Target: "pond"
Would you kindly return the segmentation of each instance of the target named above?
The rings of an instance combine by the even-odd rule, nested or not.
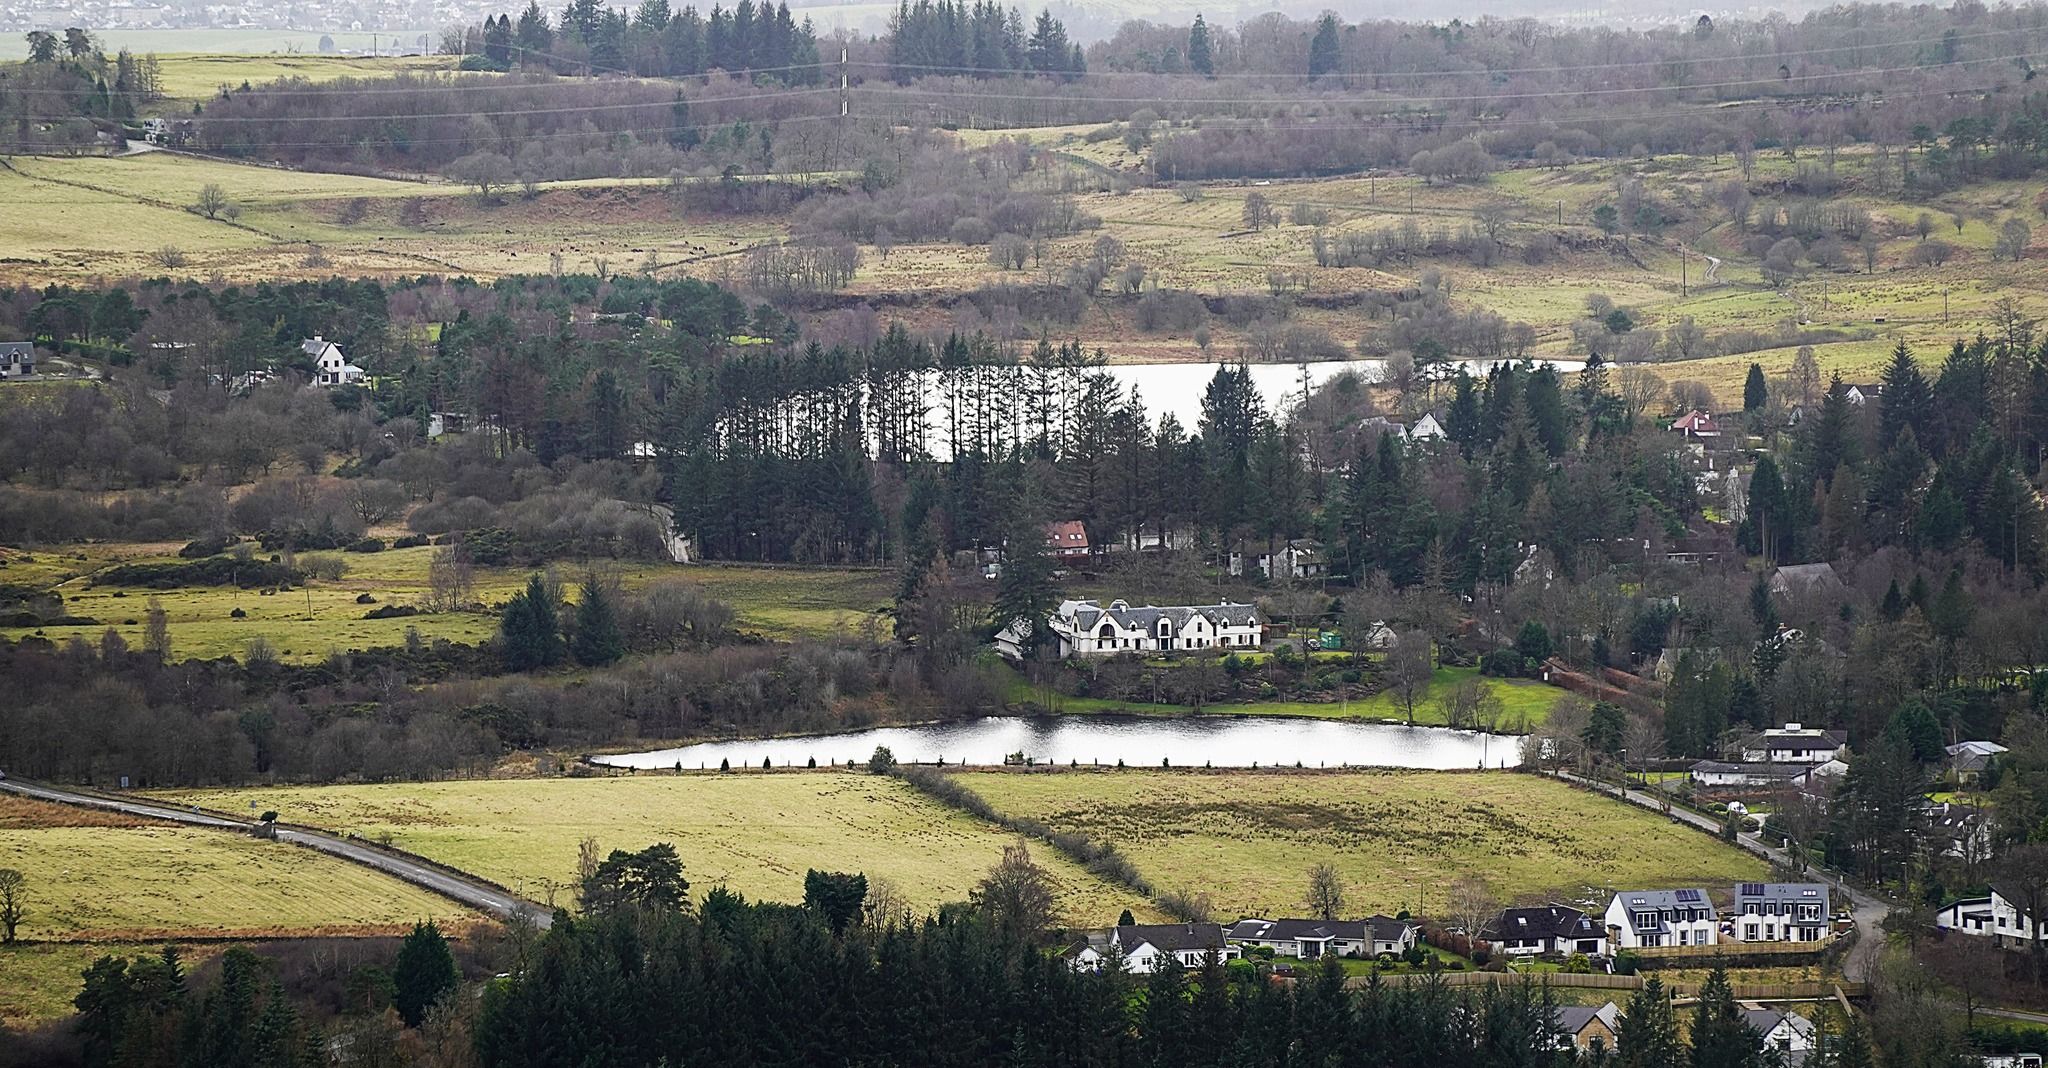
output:
[[[1430,769],[1502,768],[1520,765],[1520,738],[1441,728],[1281,717],[1187,716],[1173,718],[1105,715],[1039,717],[995,717],[950,723],[872,729],[820,736],[704,743],[649,752],[592,757],[594,762],[617,767],[711,769],[726,761],[737,767],[759,767],[764,759],[779,767],[867,761],[877,746],[887,746],[900,762],[1001,765],[1009,754],[1022,753],[1039,763],[1069,763],[1158,767],[1163,760],[1177,767],[1361,766]]]

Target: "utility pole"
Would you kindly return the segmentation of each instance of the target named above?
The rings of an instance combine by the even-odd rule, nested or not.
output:
[[[1562,213],[1563,203],[1560,198],[1557,202],[1557,225],[1561,227],[1562,225]]]
[[[844,120],[850,116],[850,98],[848,76],[848,49],[842,40],[839,62],[840,66],[840,98],[841,108],[840,117]]]
[[[1947,323],[1949,316],[1949,291],[1948,287],[1944,286],[1943,293],[1943,308],[1942,319],[1943,323]]]
[[[1681,292],[1682,298],[1689,296],[1689,284],[1687,272],[1687,265],[1686,248],[1681,244],[1678,250],[1681,263]]]

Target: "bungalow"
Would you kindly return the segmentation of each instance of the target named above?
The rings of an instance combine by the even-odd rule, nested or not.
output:
[[[1363,920],[1331,921],[1308,919],[1267,920],[1258,918],[1242,919],[1225,930],[1226,939],[1238,945],[1271,948],[1278,955],[1310,960],[1333,954],[1351,957],[1372,957],[1403,954],[1416,944],[1417,928],[1413,923],[1376,914]]]
[[[34,374],[35,364],[34,343],[26,341],[17,342],[0,342],[0,379],[30,376]]]
[[[1722,435],[1722,427],[1712,414],[1695,409],[1683,414],[1671,424],[1671,430],[1680,433],[1689,438],[1715,439]]]
[[[1262,639],[1262,623],[1255,607],[1228,602],[1203,606],[1134,607],[1121,598],[1104,607],[1092,600],[1065,600],[1047,621],[1062,658],[1115,655],[1124,652],[1151,652],[1217,649],[1257,649]]]
[[[1201,968],[1207,955],[1213,952],[1223,961],[1240,958],[1241,950],[1225,940],[1221,926],[1212,922],[1158,925],[1129,925],[1087,932],[1062,955],[1076,971],[1099,971],[1112,959],[1119,961],[1124,971],[1142,974],[1156,971],[1175,965],[1185,968]]]
[[[1935,926],[1939,929],[1977,936],[1986,936],[1994,934],[1993,897],[1986,896],[1958,900],[1943,907],[1935,913]]]
[[[1608,949],[1608,939],[1600,927],[1582,911],[1563,905],[1552,905],[1505,909],[1482,927],[1480,937],[1494,944],[1498,952],[1517,956],[1586,954],[1605,955]]]
[[[1976,783],[1997,756],[2008,751],[2007,747],[1988,741],[1965,741],[1946,747],[1947,769],[1958,783]]]
[[[1741,757],[1744,762],[1767,763],[1821,764],[1843,756],[1846,749],[1846,733],[1805,727],[1795,722],[1788,723],[1781,729],[1770,729],[1747,737],[1740,743]]]
[[[1620,1020],[1620,1009],[1611,1001],[1599,1006],[1558,1006],[1553,1010],[1558,1048],[1590,1049],[1597,1040],[1601,1048],[1611,1053],[1617,1049],[1617,1032]]]
[[[317,335],[302,342],[302,352],[313,359],[316,370],[315,384],[328,387],[360,383],[365,375],[364,370],[348,361],[339,345]]]
[[[1783,785],[1795,785],[1808,776],[1811,769],[1805,766],[1767,763],[1739,763],[1703,760],[1691,766],[1688,777],[1698,786],[1717,789],[1768,787]]]
[[[1848,587],[1830,563],[1820,563],[1779,566],[1773,573],[1769,585],[1771,594],[1781,596],[1815,596],[1840,600],[1848,595]]]
[[[1878,399],[1882,394],[1882,385],[1875,383],[1849,384],[1844,387],[1844,397],[1852,406],[1861,407],[1871,400]]]
[[[1078,520],[1064,520],[1045,524],[1045,536],[1048,552],[1058,561],[1085,560],[1091,553],[1091,546],[1084,524]]]
[[[1650,948],[1676,946],[1707,946],[1716,943],[1718,932],[1718,918],[1704,890],[1687,888],[1675,890],[1626,891],[1615,894],[1606,910],[1605,919],[1610,939],[1619,948]]]
[[[1818,883],[1743,883],[1735,887],[1735,913],[1732,928],[1735,939],[1744,942],[1782,941],[1789,942],[1822,942],[1831,938],[1828,886]]]
[[[1761,1036],[1760,1040],[1763,1051],[1775,1051],[1786,1065],[1795,1067],[1803,1062],[1816,1046],[1817,1031],[1813,1022],[1804,1016],[1772,1009],[1746,1008],[1741,1011],[1744,1021]]]

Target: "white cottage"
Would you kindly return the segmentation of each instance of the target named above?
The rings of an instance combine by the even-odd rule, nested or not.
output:
[[[1718,935],[1718,918],[1705,892],[1699,889],[1687,888],[1674,890],[1623,891],[1614,895],[1605,913],[1605,924],[1614,945],[1620,948],[1647,948],[1677,946],[1706,946],[1714,944]]]
[[[323,386],[335,386],[360,383],[365,375],[364,370],[348,361],[339,345],[318,335],[302,342],[302,352],[313,358],[316,370],[315,384]]]

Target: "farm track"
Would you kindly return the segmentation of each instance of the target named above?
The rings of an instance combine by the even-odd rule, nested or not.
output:
[[[280,826],[275,829],[275,840],[315,850],[370,869],[506,919],[522,916],[542,929],[552,924],[551,911],[474,875],[331,834],[305,828]],[[79,792],[16,780],[0,779],[0,789],[28,798],[235,833],[252,834],[259,827],[257,823],[203,810]]]

